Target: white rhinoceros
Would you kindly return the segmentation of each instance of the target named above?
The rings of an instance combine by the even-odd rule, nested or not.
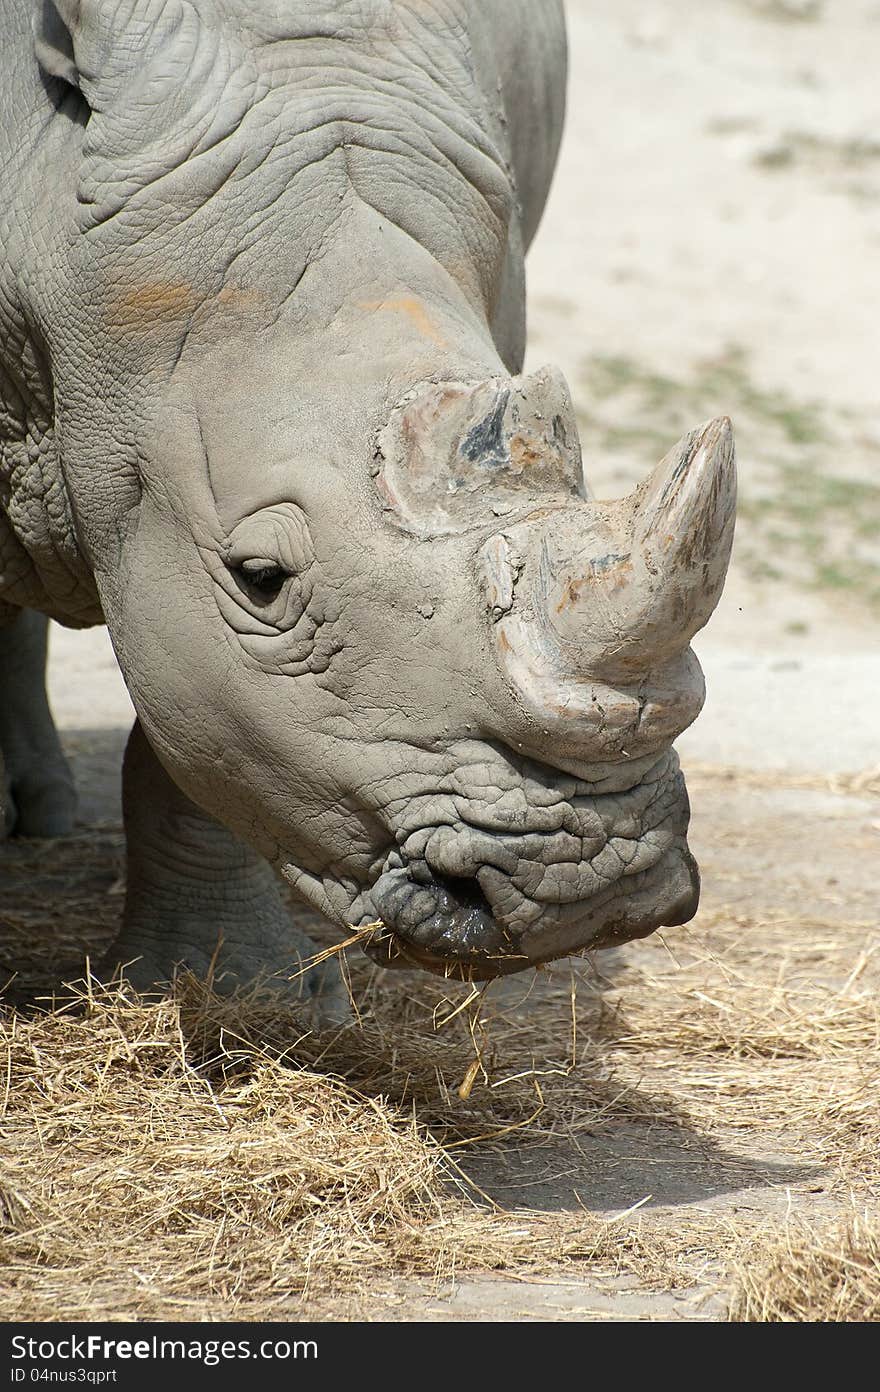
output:
[[[203,972],[221,945],[215,980],[229,984],[288,969],[308,945],[282,905],[275,870],[310,907],[342,927],[382,919],[388,930],[373,950],[386,962],[481,979],[688,920],[696,908],[699,879],[685,840],[689,805],[671,742],[699,712],[704,684],[688,642],[712,611],[722,588],[734,523],[734,461],[729,422],[717,420],[685,437],[635,495],[606,505],[587,493],[569,392],[553,368],[524,378],[524,253],[541,215],[561,132],[566,57],[559,0],[0,0],[0,242],[0,725],[10,830],[40,836],[66,832],[74,798],[44,697],[45,614],[71,626],[107,623],[138,716],[123,766],[128,882],[123,929],[112,956],[140,986],[169,978],[177,962]]]

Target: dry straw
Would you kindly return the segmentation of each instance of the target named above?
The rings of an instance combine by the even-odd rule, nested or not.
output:
[[[823,1225],[818,1231],[802,1222],[791,1225],[782,1235],[766,1237],[762,1243],[754,1246],[736,1265],[737,1280],[730,1306],[730,1320],[756,1322],[875,1322],[880,1320],[880,1224],[868,1213],[834,1225]]]
[[[733,1313],[742,1319],[876,1318],[876,1230],[865,1221],[839,1229],[829,1220],[855,1197],[864,1207],[880,1191],[880,1029],[876,991],[878,936],[868,925],[777,918],[758,922],[726,909],[702,916],[698,928],[676,935],[674,954],[660,938],[592,966],[561,967],[475,991],[408,973],[382,973],[350,953],[347,966],[358,1010],[351,1026],[319,1031],[306,1012],[282,1008],[271,991],[223,999],[184,975],[170,1000],[147,1001],[88,982],[61,1001],[7,1008],[0,1022],[0,1311],[6,1318],[266,1318],[344,1312],[381,1319],[401,1281],[501,1269],[521,1275],[625,1271],[643,1287],[735,1286]],[[748,1216],[647,1201],[655,1161],[672,1141],[724,1191],[759,1183],[768,1147],[789,1156],[794,1210],[783,1236]],[[484,1175],[505,1158],[521,1168],[540,1153],[576,1172],[564,1211],[508,1212],[491,1204],[467,1175]],[[644,1157],[645,1188],[618,1212],[591,1213],[602,1138],[619,1138]],[[829,1218],[817,1242],[796,1236],[813,1189]]]
[[[10,1012],[3,1025],[0,1214],[3,1232],[2,1310],[14,1318],[283,1317],[296,1297],[362,1291],[376,1276],[451,1275],[460,1267],[546,1266],[572,1255],[595,1256],[604,1246],[604,1224],[585,1215],[570,1229],[502,1221],[463,1178],[455,1161],[417,1118],[416,1100],[437,1120],[456,1106],[443,1069],[460,1078],[468,1057],[466,1042],[443,1042],[431,1062],[405,1025],[391,1041],[378,1019],[327,1034],[316,1033],[265,993],[223,1000],[184,976],[173,1001],[147,1002],[90,981],[50,1011]],[[515,1100],[512,1109],[473,1109],[462,1116],[463,1132],[510,1130],[523,1118]]]

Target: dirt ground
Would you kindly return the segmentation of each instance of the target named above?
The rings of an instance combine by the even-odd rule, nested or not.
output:
[[[628,947],[599,965],[613,991],[648,979],[700,1013],[722,982],[758,988],[839,991],[870,985],[880,939],[877,898],[880,851],[880,398],[880,151],[876,79],[880,7],[874,0],[720,0],[695,8],[686,26],[677,0],[568,0],[572,55],[568,129],[551,201],[530,260],[530,364],[555,360],[569,378],[580,417],[588,477],[597,496],[621,493],[646,472],[684,430],[721,411],[735,420],[741,471],[741,518],[731,579],[718,613],[695,645],[708,675],[707,709],[679,744],[693,803],[692,844],[703,872],[704,901],[695,924]],[[739,1034],[727,1060],[754,1057],[751,1092],[720,1068],[700,1085],[693,1051],[646,1053],[639,1065],[646,1085],[684,1099],[679,1123],[634,1111],[584,1132],[533,1145],[527,1128],[461,1161],[472,1181],[505,1210],[567,1220],[584,1211],[612,1222],[631,1213],[672,1252],[658,1279],[631,1266],[561,1267],[540,1275],[462,1271],[452,1280],[389,1280],[361,1296],[314,1293],[306,1312],[322,1318],[457,1320],[709,1320],[725,1318],[727,1268],[712,1232],[781,1229],[795,1217],[812,1223],[878,1199],[875,1182],[852,1171],[837,1175],[832,1140],[786,1110],[779,1069],[813,1068],[820,1089],[830,1062],[801,1041],[763,1057],[756,1035]],[[118,910],[119,760],[132,713],[104,632],[54,632],[50,693],[81,791],[80,828],[43,882],[56,935],[47,954],[7,921],[0,961],[24,981],[72,971],[111,931]],[[37,846],[4,850],[10,904],[41,873]],[[566,971],[560,966],[542,985],[545,1001],[557,991],[562,1051],[568,1029]],[[761,1126],[741,1120],[766,1102]]]

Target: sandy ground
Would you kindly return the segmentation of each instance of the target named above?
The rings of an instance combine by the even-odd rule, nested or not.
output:
[[[571,382],[582,425],[588,476],[597,495],[620,493],[645,473],[683,430],[720,411],[733,415],[739,438],[743,508],[732,577],[718,613],[696,646],[708,675],[706,711],[679,743],[694,801],[693,844],[704,870],[704,913],[750,914],[757,920],[804,914],[877,928],[880,801],[860,773],[880,766],[880,487],[880,405],[876,391],[880,343],[880,154],[876,69],[880,8],[875,0],[714,0],[683,15],[677,0],[569,0],[572,58],[569,123],[559,172],[530,263],[530,363],[555,359]],[[592,1147],[588,1170],[581,1150],[533,1153],[517,1145],[473,1167],[474,1178],[500,1201],[553,1213],[587,1202],[592,1211],[614,1213],[644,1200],[672,1221],[713,1213],[823,1211],[814,1171],[804,1171],[783,1131],[726,1156],[686,1134],[623,1131]],[[685,1292],[645,1290],[631,1280],[527,1281],[465,1275],[445,1290],[414,1282],[385,1290],[371,1307],[374,1319],[707,1319],[724,1313],[710,1282]],[[51,648],[51,697],[80,781],[82,828],[111,834],[118,825],[118,762],[132,713],[105,634],[55,631]],[[835,774],[851,775],[834,791]]]

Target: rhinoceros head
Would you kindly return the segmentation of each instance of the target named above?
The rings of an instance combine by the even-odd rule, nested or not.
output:
[[[479,979],[591,947],[612,944],[691,917],[700,881],[686,842],[688,802],[672,743],[702,707],[704,681],[688,640],[706,622],[722,590],[734,525],[734,451],[729,421],[715,420],[682,438],[634,495],[599,503],[586,490],[568,388],[556,370],[462,380],[440,375],[413,383],[390,408],[382,395],[383,353],[373,374],[359,366],[329,394],[327,357],[289,362],[263,338],[250,358],[224,350],[224,371],[199,369],[179,400],[169,399],[154,453],[163,466],[139,505],[142,546],[132,546],[118,643],[145,729],[179,783],[270,858],[301,894],[340,923],[383,921],[387,930],[370,950],[381,961]],[[166,581],[175,568],[189,593],[169,599]]]

